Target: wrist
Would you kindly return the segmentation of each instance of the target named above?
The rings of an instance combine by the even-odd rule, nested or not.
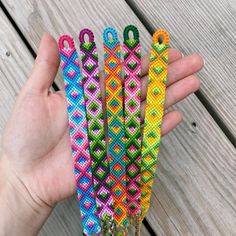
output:
[[[0,161],[0,228],[3,235],[35,235],[37,234],[51,212],[52,208],[42,202],[39,202],[35,200],[30,192],[21,180],[10,168],[7,161],[4,161],[5,158],[1,158]]]

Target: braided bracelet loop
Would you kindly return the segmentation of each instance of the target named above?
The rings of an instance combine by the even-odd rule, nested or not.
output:
[[[136,26],[132,25],[129,25],[125,27],[123,35],[124,37],[124,41],[128,40],[130,39],[129,34],[130,31],[133,32],[133,39],[139,41],[139,32]]]
[[[160,30],[155,32],[152,39],[153,44],[159,43],[160,44],[168,45],[170,40],[169,38],[169,34],[164,30],[162,29]]]
[[[80,43],[84,43],[86,42],[84,37],[86,36],[84,35],[88,35],[89,41],[90,43],[94,42],[94,36],[93,32],[89,29],[88,28],[84,28],[84,29],[80,31],[79,38]]]
[[[106,44],[112,44],[112,43],[114,44],[118,42],[118,35],[115,29],[111,27],[107,27],[104,31],[103,36],[104,42],[106,42]],[[111,37],[108,36],[111,35]]]

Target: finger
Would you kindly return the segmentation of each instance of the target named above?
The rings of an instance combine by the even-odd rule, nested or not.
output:
[[[179,50],[172,48],[170,48],[169,51],[169,63],[171,63],[182,58],[182,54]],[[142,69],[142,76],[148,73],[149,60],[149,56],[145,55],[147,56],[142,57],[142,63],[141,61]],[[104,75],[104,71],[100,71],[100,85],[103,101],[104,103],[105,95],[105,86]]]
[[[187,56],[182,59],[177,61],[170,66],[169,65],[168,72],[168,77],[167,86],[168,86],[179,80],[195,73],[202,69],[202,68],[204,64],[203,58],[199,55],[197,54],[194,54]]]
[[[36,58],[32,73],[29,80],[29,84],[35,88],[41,91],[48,91],[52,84],[56,75],[59,65],[60,60],[59,59],[59,53],[57,44],[54,38],[47,33],[44,33],[44,34],[40,43],[37,58]]]
[[[182,54],[179,50],[172,48],[170,48],[169,51],[169,58],[168,63],[170,64],[182,58]],[[142,77],[148,74],[149,66],[149,55],[145,55],[142,59],[141,64],[142,66],[141,71],[141,75]]]
[[[163,135],[163,136],[167,134],[174,129],[177,125],[181,123],[182,119],[182,115],[180,111],[174,111],[176,110],[172,111],[171,111],[165,114],[163,118],[161,131],[161,135]],[[107,136],[107,128],[106,119],[104,119],[104,122],[105,132]],[[55,93],[59,93],[63,97],[65,96],[65,92],[63,91],[59,91]],[[107,110],[103,109],[103,114],[105,118],[106,116],[106,111]],[[144,113],[143,112],[142,119],[142,123],[143,121]],[[103,102],[103,107],[104,109],[105,105]],[[142,126],[142,132],[143,130],[143,124]]]
[[[182,120],[182,116],[181,112],[177,111],[172,111],[167,113],[166,113],[163,118],[161,133],[163,136],[165,135],[175,128]],[[105,103],[103,100],[103,113],[105,120],[104,118],[104,123],[105,133],[107,137],[107,130],[106,115]],[[55,93],[57,93],[61,95],[63,97],[65,97],[65,92],[63,91],[59,91]],[[142,122],[143,124],[144,116],[144,106],[141,111],[142,111]],[[143,128],[142,126],[142,130],[143,132]]]
[[[168,58],[169,56],[168,64],[174,63],[173,62],[178,60],[182,58],[183,56],[183,54],[178,49],[170,48],[169,51]],[[147,72],[148,74],[148,71]]]
[[[182,113],[179,111],[174,110],[169,112],[164,115],[162,125],[161,131],[161,135],[163,136],[167,134],[174,129],[181,123],[182,119]]]
[[[200,85],[200,81],[197,76],[191,75],[173,84],[166,89],[165,108],[166,109],[182,100],[199,89]],[[146,101],[146,100],[143,100],[141,104],[141,119],[142,121],[145,113]]]
[[[171,106],[177,103],[185,98],[191,94],[197,91],[200,87],[200,81],[197,76],[193,75],[191,75],[173,84],[166,89],[165,110],[166,109],[167,109]]]
[[[167,86],[169,86],[174,83],[197,72],[203,67],[204,63],[202,57],[197,54],[193,54],[185,57],[170,64],[168,67]],[[141,90],[141,98],[143,101],[146,97],[148,84],[148,76],[146,76],[142,79]]]
[[[141,62],[141,77],[145,76],[148,72],[149,66],[149,55],[146,55],[142,57]],[[169,63],[171,63],[177,60],[182,58],[182,54],[179,50],[172,48],[170,48],[169,51]],[[100,77],[101,85],[104,86],[104,70],[100,71]]]

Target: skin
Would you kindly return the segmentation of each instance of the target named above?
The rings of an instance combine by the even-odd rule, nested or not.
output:
[[[5,129],[2,140],[2,152],[0,160],[0,221],[1,235],[36,235],[57,203],[75,193],[75,184],[67,118],[65,92],[61,91],[53,93],[49,91],[58,70],[60,60],[56,41],[46,32],[41,41],[37,57],[30,77],[22,89],[18,97],[13,111]],[[183,57],[180,51],[173,49],[169,49],[169,64],[165,110],[199,89],[200,81],[194,74],[200,70],[203,66],[203,60],[199,55],[195,54]],[[166,113],[163,119],[162,131],[162,135],[165,135],[174,129],[182,120],[182,114],[178,111],[174,110]],[[148,56],[142,59],[142,121],[144,116],[145,102],[147,88]],[[101,87],[104,94],[104,82],[102,79]]]

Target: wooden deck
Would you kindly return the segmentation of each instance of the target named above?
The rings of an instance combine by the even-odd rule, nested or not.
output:
[[[97,0],[90,1],[76,0],[59,1],[9,0],[2,0],[3,7],[0,11],[0,87],[1,91],[0,102],[0,131],[4,127],[14,103],[16,97],[30,73],[41,37],[44,31],[48,31],[57,39],[60,34],[71,33],[76,39],[78,33],[82,28],[87,27],[92,29],[98,42],[99,53],[102,53],[102,39],[101,35],[105,26],[114,26],[122,37],[123,27],[131,23],[137,25],[140,31],[143,48],[143,54],[148,52],[152,34],[156,28],[165,27],[171,34],[172,47],[180,48],[184,54],[198,52],[205,58],[205,69],[198,73],[202,83],[201,90],[176,106],[184,115],[184,121],[177,129],[163,138],[152,200],[152,206],[144,224],[142,228],[142,235],[236,235],[236,83],[236,0],[205,0],[194,1],[174,0],[170,1],[152,0],[120,0],[116,1],[108,0],[101,1]],[[71,198],[58,205],[40,233],[41,236],[47,236],[82,235],[79,213],[75,199]],[[60,71],[56,80],[56,85],[60,88],[64,87]]]

